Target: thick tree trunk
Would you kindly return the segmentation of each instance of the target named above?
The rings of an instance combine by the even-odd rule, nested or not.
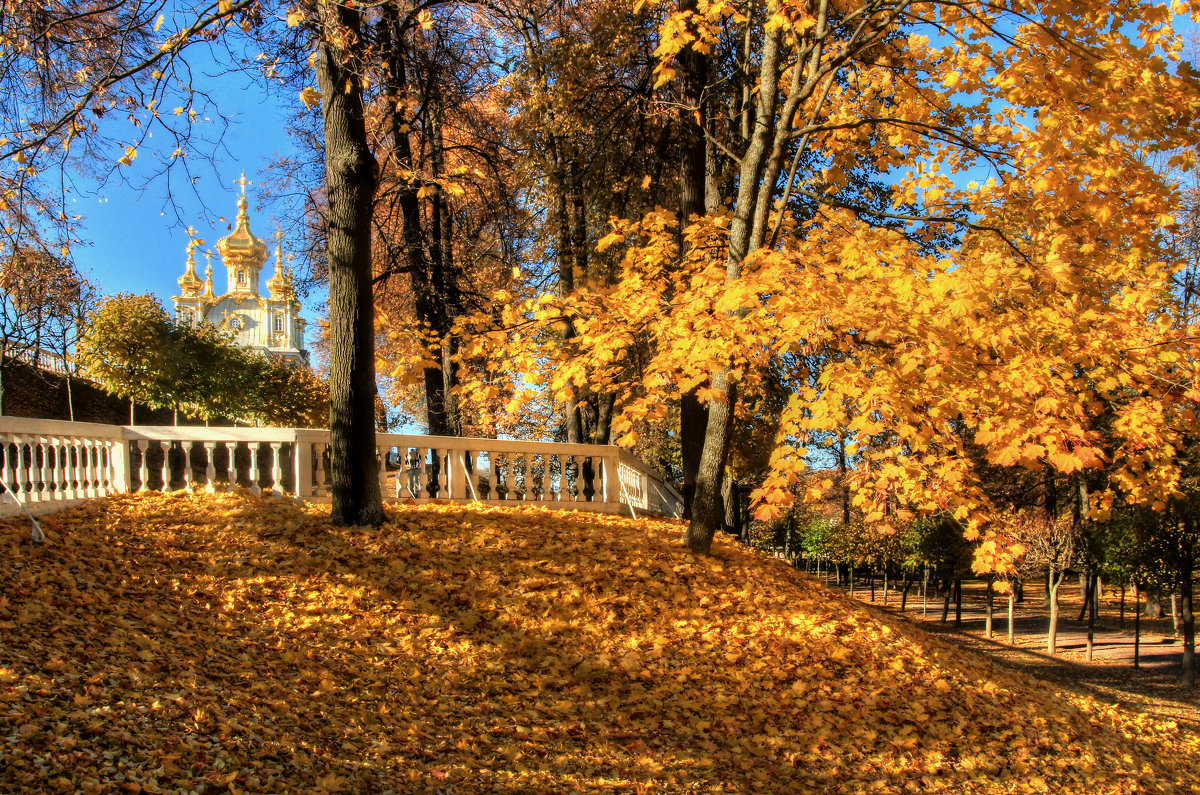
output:
[[[731,442],[734,407],[737,397],[737,385],[727,382],[726,371],[722,369],[712,374],[712,387],[722,393],[724,400],[713,400],[708,407],[708,419],[696,484],[691,521],[686,528],[683,543],[690,551],[705,554],[709,552],[714,534],[723,525],[724,511],[721,487]]]
[[[370,150],[365,127],[358,49],[365,46],[359,36],[360,12],[339,4],[321,3],[323,36],[316,65],[317,79],[322,95],[328,211],[327,255],[329,272],[330,415],[332,522],[338,525],[380,525],[384,520],[379,482],[375,438],[374,304],[372,290],[370,221],[376,181],[376,164]]]
[[[733,284],[740,279],[743,263],[750,254],[763,246],[766,221],[782,163],[782,153],[776,158],[781,139],[789,139],[790,131],[777,126],[778,95],[781,55],[782,29],[773,27],[765,32],[758,71],[759,81],[758,107],[752,135],[741,160],[737,194],[729,230],[729,246],[726,263],[726,281]],[[722,520],[720,486],[731,444],[734,415],[738,395],[737,384],[728,378],[728,365],[714,368],[710,378],[710,387],[718,394],[708,405],[708,419],[697,477],[692,518],[684,537],[684,545],[693,552],[707,553]],[[790,113],[796,108],[793,102],[785,112],[790,124]]]
[[[679,200],[681,224],[680,229],[682,244],[682,230],[693,216],[703,215],[706,211],[706,139],[704,134],[707,117],[707,104],[705,90],[708,80],[709,60],[706,55],[692,48],[686,48],[679,54],[681,99],[677,121],[682,147]],[[707,425],[707,408],[697,398],[697,386],[682,396],[680,407],[680,439],[683,476],[684,518],[690,520]],[[679,7],[681,12],[696,11],[697,0],[681,0]]]

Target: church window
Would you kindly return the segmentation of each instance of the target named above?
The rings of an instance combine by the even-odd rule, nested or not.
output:
[[[274,328],[275,332],[283,332],[283,315],[276,315],[274,319]]]
[[[237,282],[240,286],[246,284],[246,273],[242,269],[237,272]]]

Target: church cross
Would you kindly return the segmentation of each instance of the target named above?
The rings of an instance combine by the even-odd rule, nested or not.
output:
[[[246,179],[245,173],[243,172],[239,180],[235,180],[233,184],[240,185],[241,189],[241,196],[245,198],[246,192],[245,190],[247,186],[254,184],[254,183]]]

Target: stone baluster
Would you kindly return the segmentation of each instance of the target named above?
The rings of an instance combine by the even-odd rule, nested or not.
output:
[[[206,493],[216,493],[215,479],[216,471],[214,457],[216,443],[211,441],[204,441],[203,446],[206,457],[206,470],[205,474],[206,482],[204,489]]]
[[[283,495],[282,480],[282,472],[280,454],[282,442],[271,442],[269,444],[272,451],[271,490],[271,494],[277,497]]]
[[[520,471],[522,485],[519,499],[523,501],[532,499],[531,495],[532,485],[530,458],[524,453],[518,453],[515,458],[513,466],[514,472],[513,478],[515,483],[517,476],[517,470]]]
[[[417,496],[420,498],[424,498],[428,496],[428,474],[426,466],[426,458],[429,451],[425,448],[417,448],[419,476],[419,492]]]
[[[238,442],[227,442],[223,443],[227,453],[226,473],[227,479],[227,492],[236,488],[237,484],[236,460],[235,460]]]
[[[117,458],[115,450],[116,445],[121,443],[105,440],[102,444],[101,452],[104,463],[104,471],[101,483],[101,495],[108,495],[114,493],[116,489],[115,485],[118,481],[116,464]]]
[[[601,483],[598,489],[605,503],[615,503],[619,502],[620,493],[619,476],[616,459],[606,457],[598,460],[599,465],[598,470],[601,474]]]
[[[490,459],[492,463],[493,476],[492,481],[492,498],[498,500],[506,500],[510,498],[511,494],[511,485],[509,481],[504,478],[504,464],[507,463],[507,457],[501,453],[495,452],[490,454]]]
[[[257,494],[261,493],[261,488],[259,484],[259,461],[260,443],[254,442],[249,442],[248,447],[250,454],[250,466],[249,477],[250,483],[249,490],[251,494]]]
[[[54,499],[61,500],[65,498],[65,488],[64,443],[62,438],[56,436],[50,438],[51,448],[53,452],[53,464],[51,472],[51,476],[54,486]]]
[[[91,498],[98,496],[97,482],[98,478],[98,467],[96,446],[94,440],[86,437],[83,441],[84,452],[85,496]]]
[[[443,488],[441,496],[447,499],[461,499],[460,491],[462,487],[462,466],[456,462],[461,455],[461,450],[445,449],[443,453],[443,465],[444,475],[442,481]]]
[[[52,498],[51,489],[51,482],[49,474],[49,457],[48,440],[44,437],[38,437],[37,442],[33,446],[33,455],[32,464],[37,467],[37,478],[38,482],[33,484],[31,502],[39,502],[48,500]],[[39,465],[38,458],[39,452],[41,457]]]
[[[139,452],[140,458],[138,475],[140,483],[138,491],[143,492],[148,490],[148,476],[147,455],[148,441],[144,439],[139,439],[134,442]]]
[[[387,489],[387,482],[388,474],[386,464],[389,448],[376,445],[377,467],[377,476],[381,491],[381,493],[386,493]]]
[[[186,492],[191,493],[194,489],[192,465],[192,453],[194,450],[194,444],[187,441],[180,441],[180,448],[183,454],[183,484],[182,489]]]
[[[293,451],[294,493],[299,500],[312,496],[313,492],[313,445],[306,443],[294,442],[292,446]]]
[[[18,483],[20,460],[22,453],[18,437],[12,436],[4,446],[4,479],[15,500],[21,498],[21,488]]]
[[[326,480],[325,455],[328,445],[323,443],[314,444],[316,475],[316,485],[315,494],[319,496],[326,496]]]
[[[24,436],[13,435],[13,440],[16,450],[16,475],[9,483],[15,496],[24,504],[27,500],[26,484],[29,478],[29,469],[25,455],[26,441]]]
[[[76,495],[75,474],[75,462],[74,439],[70,437],[61,437],[60,441],[60,485],[62,499],[75,499]]]
[[[38,437],[32,437],[28,438],[29,450],[29,490],[25,501],[30,504],[41,501],[41,468],[38,457],[40,447]]]
[[[163,453],[163,459],[161,469],[162,486],[161,489],[164,492],[170,492],[170,488],[171,474],[169,457],[172,447],[172,442],[164,440],[160,442],[160,448]]]
[[[69,440],[69,459],[70,495],[71,499],[82,499],[86,497],[86,483],[85,454],[83,440],[79,437],[72,436]]]
[[[75,477],[77,499],[84,499],[89,496],[88,491],[90,484],[90,476],[89,469],[90,465],[88,441],[82,437],[74,437],[74,445],[76,466]]]
[[[460,497],[464,500],[477,498],[477,488],[474,481],[475,460],[474,451],[464,449],[460,451],[458,460],[461,474],[459,485]]]
[[[551,456],[547,453],[542,453],[541,457],[542,465],[541,488],[541,493],[540,497],[541,501],[546,502],[552,500],[550,485],[550,478]]]

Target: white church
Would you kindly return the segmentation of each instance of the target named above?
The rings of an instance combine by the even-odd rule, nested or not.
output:
[[[210,252],[206,252],[208,263],[203,282],[196,273],[195,250],[201,242],[195,238],[195,230],[190,228],[185,273],[177,280],[182,294],[173,298],[177,320],[193,324],[208,322],[232,331],[236,344],[300,366],[309,366],[309,353],[304,346],[305,321],[300,314],[300,303],[296,297],[290,268],[284,267],[280,232],[276,234],[274,273],[266,282],[267,296],[260,295],[260,275],[269,257],[267,246],[250,231],[245,188],[251,183],[243,176],[235,182],[241,186],[235,227],[232,233],[217,242],[216,249],[226,270],[227,290],[221,296],[215,293]]]

